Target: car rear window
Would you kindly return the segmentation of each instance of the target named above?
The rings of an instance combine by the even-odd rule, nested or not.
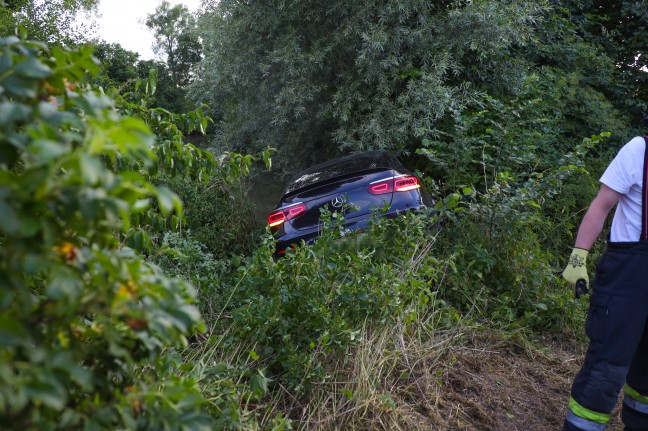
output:
[[[398,160],[390,153],[383,151],[372,151],[352,155],[336,159],[319,164],[300,172],[289,181],[286,190],[286,194],[319,182],[324,181],[343,175],[370,169],[383,168],[400,170],[402,166]]]

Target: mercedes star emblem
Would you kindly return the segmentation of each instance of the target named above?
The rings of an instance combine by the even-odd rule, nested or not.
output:
[[[331,200],[331,205],[335,208],[339,208],[344,204],[345,200],[344,196],[340,195],[338,195]]]

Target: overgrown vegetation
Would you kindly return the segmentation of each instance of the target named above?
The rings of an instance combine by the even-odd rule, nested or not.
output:
[[[646,1],[444,1],[255,3],[223,0],[205,6],[200,18],[204,48],[202,62],[152,66],[116,45],[104,44],[82,46],[63,48],[78,43],[65,27],[48,36],[48,25],[66,19],[77,4],[91,9],[97,2],[8,2],[0,17],[6,29],[20,23],[25,11],[38,6],[43,12],[28,30],[50,44],[13,36],[0,39],[0,314],[0,426],[4,429],[313,429],[498,429],[506,415],[493,418],[476,408],[472,428],[452,413],[469,400],[451,385],[463,385],[461,363],[471,361],[462,347],[491,345],[552,361],[542,340],[579,341],[585,306],[555,279],[569,252],[580,213],[598,189],[596,179],[621,144],[638,131],[637,120],[647,109],[643,48]],[[369,148],[391,148],[419,171],[438,204],[429,213],[374,220],[368,231],[349,233],[340,228],[340,214],[323,214],[323,236],[315,245],[297,247],[280,260],[273,259],[273,238],[256,223],[244,178],[259,164],[269,168],[271,159],[285,173],[332,156]],[[165,18],[160,30],[169,28],[188,11],[165,5],[149,18]],[[187,136],[213,130],[209,150],[187,143]]]

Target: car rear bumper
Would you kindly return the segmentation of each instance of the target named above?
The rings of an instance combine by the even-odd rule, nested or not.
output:
[[[322,226],[317,226],[309,229],[295,230],[278,237],[275,250],[275,256],[280,257],[284,255],[287,250],[299,245],[303,242],[306,244],[311,244],[319,238],[322,232]],[[364,215],[351,219],[345,221],[344,228],[349,231],[354,231],[368,228],[373,215]],[[381,217],[394,218],[407,211],[423,210],[427,208],[423,203],[421,205],[414,207],[409,206],[403,209],[391,209],[387,213],[378,215]]]

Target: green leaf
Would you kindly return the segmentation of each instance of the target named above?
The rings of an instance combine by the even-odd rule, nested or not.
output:
[[[148,199],[138,199],[131,207],[132,211],[136,213],[141,212],[147,210],[150,206],[150,200]]]
[[[40,189],[46,189],[47,182],[50,172],[50,165],[39,165],[27,169],[18,176],[15,181],[22,193],[32,193]],[[40,193],[35,197],[39,198],[42,197]]]
[[[23,265],[23,270],[25,274],[31,275],[36,274],[40,272],[47,272],[50,266],[50,262],[47,258],[40,254],[28,253],[25,257]]]
[[[49,163],[67,153],[69,150],[66,145],[59,142],[45,139],[33,140],[30,150],[37,158],[37,160],[43,163]]]
[[[30,107],[26,105],[17,103],[4,102],[0,104],[0,118],[1,123],[12,123],[25,121],[28,117],[32,111]]]
[[[5,91],[12,96],[21,98],[32,99],[37,97],[37,86],[35,82],[12,74],[0,82],[0,87],[4,87]]]
[[[26,387],[27,394],[31,397],[32,401],[38,404],[39,402],[52,409],[58,411],[62,410],[67,402],[67,392],[63,386],[55,380],[54,376],[43,376],[48,380],[33,381],[28,383]]]
[[[2,223],[0,223],[0,230],[6,234],[10,235],[14,235],[19,232],[21,227],[19,218],[17,213],[14,208],[3,201],[0,201],[0,220],[2,220]]]
[[[66,267],[59,266],[53,269],[46,287],[46,294],[51,299],[58,300],[66,298],[74,304],[77,303],[83,290],[83,284],[79,277]]]
[[[14,69],[14,73],[20,76],[31,78],[43,79],[49,77],[53,73],[51,69],[47,66],[35,58],[32,58],[18,64]]]
[[[252,377],[250,383],[250,387],[254,395],[259,399],[263,397],[268,391],[268,380],[260,370],[259,372]]]
[[[10,36],[6,37],[0,38],[0,46],[7,46],[16,44],[20,42],[19,38],[15,36]]]
[[[41,226],[41,220],[36,216],[26,212],[22,210],[20,217],[20,231],[21,237],[26,238],[32,237],[40,230]]]
[[[17,320],[4,316],[0,316],[0,346],[11,347],[22,345],[24,343],[29,342],[29,334],[21,324]]]
[[[182,203],[179,197],[171,190],[164,186],[160,186],[155,188],[155,195],[163,213],[169,215],[174,209],[178,215],[182,214]]]
[[[270,151],[266,150],[267,151],[263,151],[263,159],[266,169],[270,170],[272,165],[271,154],[270,156]]]
[[[98,158],[86,154],[82,154],[79,165],[84,182],[89,185],[97,185],[103,177],[105,172],[105,167]]]

